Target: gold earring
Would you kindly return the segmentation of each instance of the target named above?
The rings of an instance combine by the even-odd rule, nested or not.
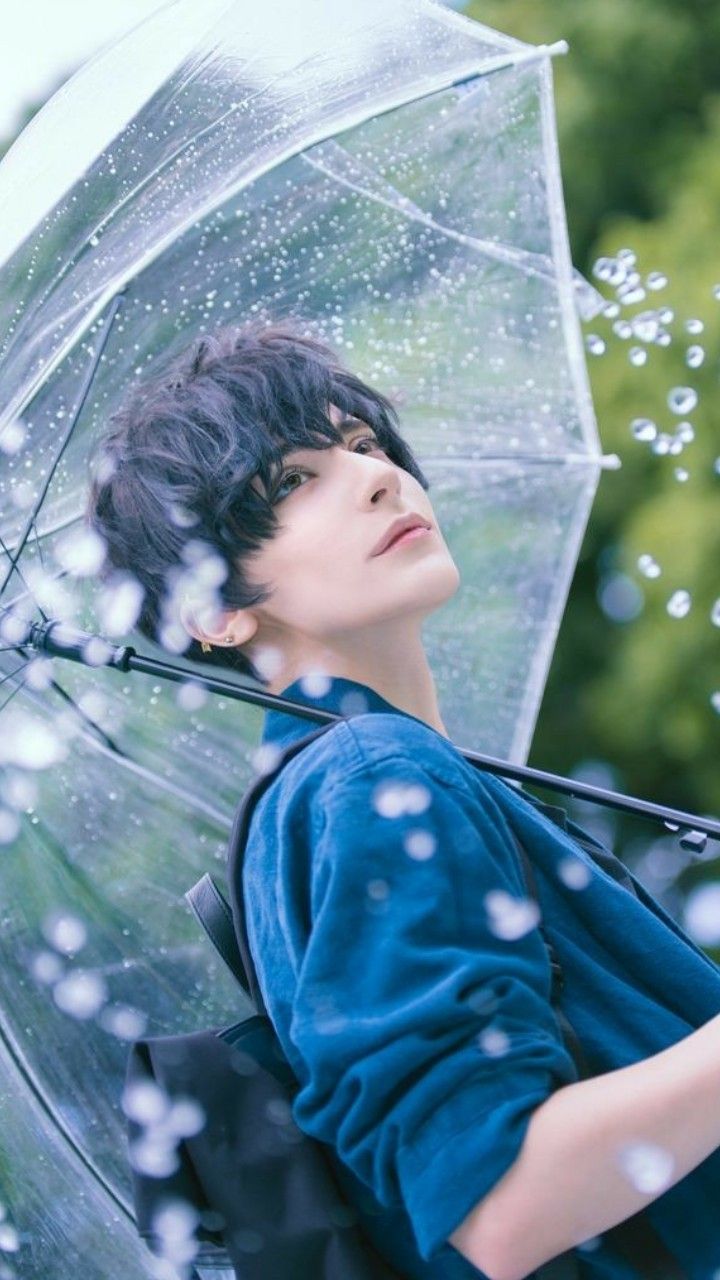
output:
[[[233,644],[235,639],[233,635],[228,635],[225,639],[226,643]]]
[[[205,641],[201,641],[201,647],[202,651],[206,653],[211,651],[212,646]]]

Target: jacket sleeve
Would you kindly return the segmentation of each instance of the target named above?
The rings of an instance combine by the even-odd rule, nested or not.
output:
[[[312,858],[310,934],[298,974],[289,1033],[307,1070],[293,1104],[293,1117],[304,1132],[331,1145],[386,1209],[404,1204],[423,1260],[432,1260],[454,1229],[517,1159],[533,1111],[557,1088],[578,1079],[576,1066],[564,1045],[550,1001],[551,973],[546,949],[537,927],[538,912],[526,896],[516,848],[493,798],[438,780],[421,764],[400,756],[354,769],[321,794]]]

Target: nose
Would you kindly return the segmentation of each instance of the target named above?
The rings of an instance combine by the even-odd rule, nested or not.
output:
[[[380,501],[383,495],[388,493],[398,495],[401,491],[401,480],[399,468],[389,460],[368,455],[361,455],[363,470],[361,474],[360,497],[361,506],[365,508],[368,504],[372,505]]]

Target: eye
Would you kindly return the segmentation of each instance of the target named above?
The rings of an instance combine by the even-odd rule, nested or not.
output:
[[[273,498],[273,504],[282,500],[285,495],[281,496],[281,492],[288,480],[294,476],[303,475],[312,475],[313,473],[306,468],[294,467],[282,472],[274,491]],[[376,437],[372,435],[365,435],[356,439],[352,444],[359,445],[366,443],[382,452],[382,448]],[[292,492],[301,486],[297,485],[290,488],[289,492]]]

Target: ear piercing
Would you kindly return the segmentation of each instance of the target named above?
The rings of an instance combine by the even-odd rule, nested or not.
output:
[[[211,651],[212,645],[205,641],[201,641],[201,647],[202,651],[206,653]],[[235,638],[232,634],[225,637],[225,644],[232,644],[235,642]]]

